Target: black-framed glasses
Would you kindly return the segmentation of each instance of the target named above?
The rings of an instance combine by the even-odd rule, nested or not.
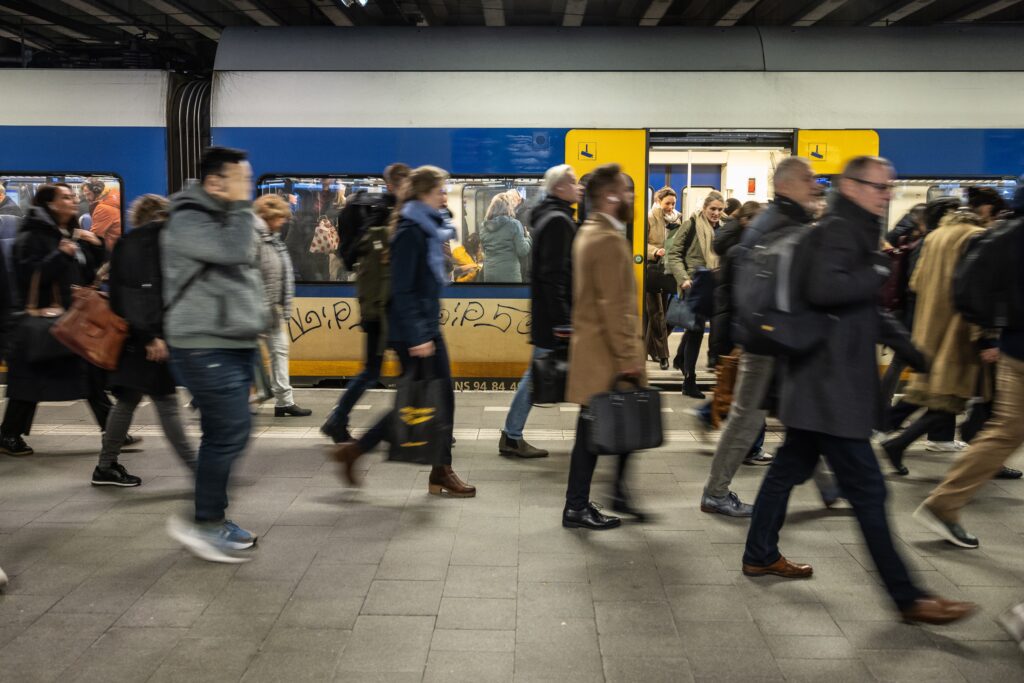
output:
[[[894,189],[895,183],[878,183],[866,180],[861,178],[849,176],[842,176],[857,183],[869,186],[880,192],[890,192]]]

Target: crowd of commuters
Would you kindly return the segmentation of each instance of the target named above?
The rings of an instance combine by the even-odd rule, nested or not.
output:
[[[960,511],[989,479],[1021,477],[1004,463],[1024,443],[1024,326],[985,330],[966,321],[954,305],[954,272],[970,246],[996,222],[1024,214],[1024,193],[1008,208],[992,190],[974,190],[966,207],[947,199],[918,206],[886,236],[897,255],[880,253],[881,220],[888,212],[895,170],[884,158],[857,157],[839,175],[827,209],[821,214],[821,188],[808,161],[789,157],[775,168],[773,202],[741,204],[712,191],[692,217],[679,214],[674,190],[658,190],[649,217],[646,259],[673,281],[667,291],[645,290],[646,322],[641,326],[627,225],[633,216],[633,183],[616,164],[597,167],[581,182],[568,165],[553,166],[543,177],[544,200],[529,208],[516,190],[492,195],[480,230],[460,244],[447,207],[447,171],[394,163],[385,170],[386,193],[345,197],[328,183],[304,202],[322,261],[295,264],[289,242],[296,210],[286,197],[270,193],[253,201],[252,171],[244,151],[212,147],[202,156],[198,181],[169,199],[144,195],[130,207],[131,230],[121,234],[119,193],[93,178],[81,187],[92,229],[81,228],[79,199],[70,185],[41,186],[20,223],[7,277],[0,259],[0,310],[69,308],[72,288],[107,279],[111,309],[127,321],[129,332],[117,370],[107,374],[71,353],[40,363],[23,344],[9,343],[7,405],[0,433],[0,452],[30,456],[26,441],[38,402],[87,399],[103,434],[93,485],[139,486],[119,461],[137,405],[149,395],[170,445],[195,478],[194,513],[167,521],[169,534],[202,559],[221,562],[246,562],[257,537],[227,517],[230,471],[251,437],[250,396],[262,342],[267,348],[276,416],[305,416],[288,381],[287,311],[304,268],[355,273],[365,348],[364,370],[347,388],[320,430],[337,444],[333,454],[348,485],[361,484],[360,457],[395,437],[397,411],[388,411],[358,440],[349,431],[349,414],[365,390],[379,379],[386,349],[396,352],[405,380],[424,373],[443,385],[437,409],[453,424],[455,404],[451,367],[440,319],[442,289],[454,280],[531,283],[533,362],[561,352],[568,356],[565,400],[581,405],[568,475],[562,526],[604,530],[622,523],[590,500],[596,462],[590,401],[622,378],[646,384],[645,357],[669,367],[667,296],[692,299],[700,286],[713,293],[713,315],[696,314],[674,355],[686,397],[704,398],[695,378],[705,327],[711,322],[709,365],[717,367],[716,399],[697,412],[703,426],[721,403],[728,412],[699,505],[703,512],[751,518],[741,565],[746,576],[810,577],[814,569],[785,559],[778,546],[792,488],[813,477],[826,507],[847,500],[894,607],[903,619],[943,625],[971,614],[972,604],[935,597],[912,578],[894,544],[885,510],[886,486],[871,439],[889,431],[878,445],[899,475],[908,473],[903,457],[913,441],[928,434],[931,449],[958,453],[946,477],[914,513],[915,519],[958,547],[976,548],[980,541],[960,525]],[[830,321],[813,350],[783,357],[746,352],[736,327],[733,283],[755,250],[794,228],[807,232],[796,295]],[[549,455],[523,438],[532,400],[532,365],[519,384],[498,443],[499,454],[524,459]],[[426,481],[430,495],[473,498],[477,490],[452,469],[454,440],[449,433]],[[610,508],[641,523],[651,519],[628,490],[629,453],[617,453]],[[753,504],[743,503],[729,485],[741,463],[769,464]],[[184,433],[174,385],[190,391],[203,433],[197,449]],[[774,458],[761,448],[769,410],[783,423],[786,438]],[[896,357],[884,379],[878,373],[878,345],[891,347]],[[900,305],[893,315],[880,309],[880,294],[892,284]],[[913,370],[899,404],[891,405],[903,369]],[[0,211],[17,217],[20,207],[0,192]],[[956,417],[970,408],[972,414],[955,440]],[[1012,631],[1023,608],[1005,617]],[[1024,268],[1016,285],[1024,298]]]

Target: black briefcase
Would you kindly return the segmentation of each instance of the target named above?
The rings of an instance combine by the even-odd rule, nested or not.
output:
[[[541,357],[533,359],[531,363],[531,404],[536,405],[549,405],[564,402],[565,398],[568,364],[568,348],[564,345]]]
[[[617,376],[611,391],[593,396],[589,406],[591,421],[591,451],[598,454],[621,454],[660,447],[663,442],[663,433],[660,394],[656,389],[640,387],[636,380]],[[632,387],[624,391],[616,390],[620,382],[630,383]]]

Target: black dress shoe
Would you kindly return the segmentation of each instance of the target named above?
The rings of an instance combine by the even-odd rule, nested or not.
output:
[[[698,389],[695,380],[688,380],[683,382],[682,395],[692,398],[701,399],[705,399],[705,394]]]
[[[1019,479],[1024,475],[1023,471],[1004,466],[995,477],[998,479]]]
[[[304,417],[312,415],[312,410],[299,407],[295,404],[290,404],[292,405],[281,407],[275,407],[275,417],[283,417],[287,416]]]
[[[620,525],[622,520],[617,517],[603,515],[593,503],[589,504],[581,510],[573,510],[567,507],[563,512],[562,526],[566,528],[584,528],[596,530],[610,529]]]
[[[661,358],[659,361],[659,366],[662,371],[665,371],[669,369],[669,362],[668,358]]]
[[[644,523],[653,521],[653,515],[635,507],[631,496],[623,490],[612,496],[612,501],[611,508],[614,512],[631,516],[639,523]]]
[[[881,446],[892,465],[897,475],[906,476],[909,472],[908,468],[902,464],[903,450],[892,444],[890,440],[881,443]]]

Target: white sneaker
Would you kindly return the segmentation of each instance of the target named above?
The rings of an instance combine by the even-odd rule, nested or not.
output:
[[[4,571],[0,567],[0,589],[4,588],[8,582],[8,578]]]
[[[1011,636],[1024,651],[1024,602],[1013,607],[998,618],[1000,624]]]
[[[222,525],[215,527],[205,528],[200,525],[188,522],[176,516],[168,518],[167,527],[168,534],[196,556],[207,561],[225,563],[243,563],[249,561],[250,557],[244,557],[237,555],[233,552],[236,548],[228,539]]]
[[[955,440],[953,441],[941,442],[925,441],[925,447],[927,451],[936,452],[959,452],[965,450],[968,446],[968,444],[964,442]]]

